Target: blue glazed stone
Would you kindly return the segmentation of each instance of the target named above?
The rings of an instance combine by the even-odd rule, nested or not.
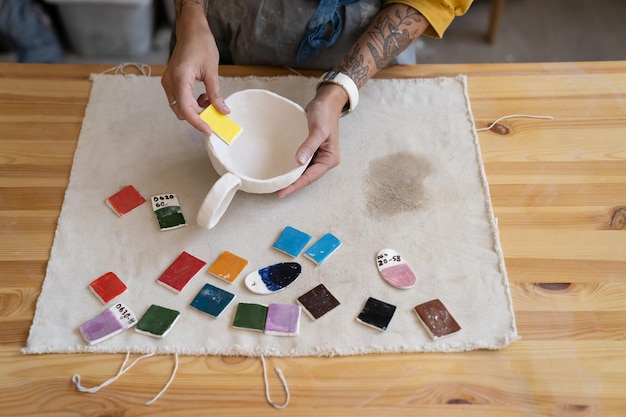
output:
[[[320,265],[333,253],[341,246],[341,241],[337,237],[330,233],[328,233],[323,236],[308,249],[305,251],[305,256],[318,265]]]
[[[283,290],[293,283],[299,276],[301,272],[301,265],[293,261],[288,263],[282,263],[274,264],[250,273],[245,279],[245,284],[249,290],[257,294],[271,294]]]
[[[279,237],[274,244],[273,247],[278,250],[292,257],[297,257],[312,238],[311,235],[294,228],[290,226],[286,226]]]

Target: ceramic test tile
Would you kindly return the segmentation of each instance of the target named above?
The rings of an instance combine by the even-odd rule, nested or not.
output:
[[[136,317],[131,310],[121,303],[117,304],[105,310],[91,319],[82,324],[79,328],[79,330],[84,339],[91,345],[99,343],[116,335],[136,325],[137,321]]]
[[[392,249],[382,249],[377,255],[376,261],[379,272],[385,281],[394,287],[401,289],[407,289],[413,287],[416,282],[416,278],[413,272],[409,266],[404,260],[399,253]]]
[[[121,279],[113,272],[108,272],[106,273],[90,283],[89,287],[93,294],[104,304],[106,304],[113,300],[122,294],[127,290],[127,287]]]
[[[420,321],[431,337],[435,340],[443,337],[448,336],[461,330],[460,326],[442,302],[439,299],[435,299],[419,305],[414,308],[414,310]]]
[[[228,251],[224,251],[210,267],[208,271],[210,274],[227,282],[232,283],[239,275],[248,264],[248,260],[238,256]]]
[[[330,233],[327,233],[305,251],[305,256],[318,265],[320,265],[333,253],[341,246],[341,241],[337,237]]]
[[[367,300],[363,309],[356,320],[375,329],[383,331],[386,330],[396,310],[396,306],[371,297]]]
[[[297,257],[302,251],[312,238],[311,235],[289,226],[286,226],[272,247],[292,257]]]
[[[265,327],[265,334],[281,336],[296,336],[299,332],[301,312],[301,308],[299,305],[291,304],[279,304],[275,303],[269,305],[267,315]]]
[[[187,223],[184,217],[178,200],[176,194],[163,194],[159,195],[153,196],[151,200],[153,209],[160,229],[164,231],[175,229],[180,227],[187,226]]]
[[[180,312],[179,311],[153,304],[148,309],[140,319],[135,329],[136,332],[154,337],[161,338],[165,337],[176,323],[180,316]]]
[[[320,284],[298,298],[297,301],[303,308],[306,313],[313,319],[317,320],[318,319],[333,309],[340,305],[340,303],[323,284]]]
[[[229,292],[221,289],[210,284],[205,284],[203,287],[190,304],[193,308],[216,318],[220,316],[225,309],[230,305],[235,298],[235,294]]]
[[[145,198],[139,194],[139,193],[132,185],[128,185],[107,199],[106,203],[118,216],[122,217],[146,202]]]
[[[175,292],[179,293],[206,264],[205,262],[184,251],[179,256],[166,270],[157,280],[158,283]]]
[[[266,319],[268,310],[268,306],[252,303],[239,303],[238,305],[233,323],[234,328],[258,331],[263,332],[265,328]]]
[[[213,105],[210,105],[200,113],[200,118],[208,124],[213,132],[224,142],[229,145],[243,132],[243,128],[241,127],[226,115],[220,113]]]
[[[247,275],[244,282],[247,288],[254,293],[259,294],[272,294],[282,290],[289,286],[300,276],[301,270],[301,265],[294,262],[280,263],[262,268]]]

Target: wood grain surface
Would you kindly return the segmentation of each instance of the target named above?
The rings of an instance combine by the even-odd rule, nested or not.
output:
[[[510,280],[520,339],[504,350],[445,354],[398,354],[326,358],[269,358],[271,396],[279,404],[285,397],[273,367],[282,368],[292,393],[288,408],[276,411],[266,403],[260,359],[236,357],[181,357],[178,374],[167,392],[152,406],[143,405],[165,385],[173,366],[173,357],[152,357],[140,362],[114,384],[94,394],[78,393],[70,379],[78,372],[87,386],[99,384],[116,373],[123,358],[117,355],[22,355],[43,279],[91,85],[88,74],[106,70],[112,66],[0,64],[0,416],[249,416],[270,415],[295,416],[521,416],[626,416],[626,232],[622,210],[626,207],[626,62],[395,66],[382,72],[379,77],[398,78],[467,74],[469,95],[477,128],[485,127],[500,116],[511,114],[552,115],[554,120],[508,119],[479,137]],[[222,67],[222,76],[290,74],[290,70],[259,67]],[[152,67],[153,75],[161,74],[164,67]]]

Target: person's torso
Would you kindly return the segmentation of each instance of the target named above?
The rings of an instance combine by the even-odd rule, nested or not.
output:
[[[339,37],[334,45],[321,50],[317,57],[304,61],[298,61],[297,56],[300,45],[307,32],[307,27],[320,2],[313,0],[211,0],[208,13],[209,24],[218,44],[222,64],[251,65],[267,65],[319,69],[331,69],[356,41],[382,6],[384,0],[361,0],[355,3],[339,7],[338,11],[343,21],[343,28]]]

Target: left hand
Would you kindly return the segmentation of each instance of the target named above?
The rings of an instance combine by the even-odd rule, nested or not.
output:
[[[301,165],[305,164],[312,157],[311,161],[308,167],[298,179],[290,185],[278,192],[278,197],[284,197],[309,185],[321,177],[329,170],[339,165],[340,161],[339,128],[339,118],[344,105],[347,101],[347,95],[341,86],[330,85],[323,85],[319,88],[315,97],[307,106],[306,111],[308,123],[309,134],[296,153],[296,161]]]

